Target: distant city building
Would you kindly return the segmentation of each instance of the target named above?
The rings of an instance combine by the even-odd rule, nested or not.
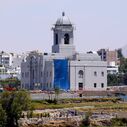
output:
[[[97,51],[98,55],[100,56],[102,61],[107,61],[108,66],[109,65],[113,62],[116,64],[114,65],[118,65],[119,63],[118,55],[117,50],[114,50],[112,51],[108,49],[99,49],[101,50]]]
[[[115,74],[118,73],[118,67],[120,63],[118,58],[118,54],[117,50],[110,51],[109,49],[99,49],[101,50],[97,51],[98,54],[101,58],[101,60],[106,61],[107,61],[107,72],[111,74]]]
[[[81,90],[106,90],[107,86],[107,62],[101,60],[98,54],[90,53],[78,53],[76,52],[74,44],[73,45],[74,36],[73,34],[74,28],[69,18],[65,16],[64,12],[61,18],[57,19],[55,26],[51,29],[53,30],[54,40],[52,48],[52,53],[41,53],[37,51],[33,51],[29,53],[29,54],[23,62],[22,61],[21,68],[21,82],[22,88],[28,89],[31,90],[37,89],[48,90],[54,90],[54,88],[59,88],[63,90],[70,90],[74,91]]]
[[[4,52],[5,51],[1,51],[0,54],[0,65],[5,65],[3,66],[8,67],[12,65],[12,54]]]
[[[10,76],[9,74],[8,76],[7,70],[4,65],[0,65],[0,80],[3,79],[9,78]]]
[[[12,77],[16,77],[20,79],[21,77],[21,63],[25,56],[26,55],[20,55],[13,53],[6,53],[8,52],[1,51],[0,54],[0,79],[4,79]]]
[[[107,73],[110,74],[117,74],[119,71],[118,67],[120,66],[114,64],[116,63],[114,62],[111,63],[110,61],[110,65],[107,66]]]

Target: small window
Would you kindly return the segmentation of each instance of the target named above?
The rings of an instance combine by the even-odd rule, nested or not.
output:
[[[106,55],[106,52],[104,52],[104,55]]]
[[[97,76],[97,72],[95,70],[94,75],[95,76]]]
[[[79,83],[79,90],[83,90],[83,83]]]
[[[101,72],[101,75],[104,76],[104,72]]]
[[[101,83],[101,87],[104,88],[104,83]]]
[[[98,87],[97,86],[96,82],[95,84],[94,82],[94,88]]]
[[[55,34],[56,44],[57,46],[58,42],[58,34]]]
[[[80,70],[78,74],[79,74],[79,78],[83,78],[83,70]]]
[[[69,44],[69,34],[66,33],[64,36],[64,44]]]
[[[105,59],[106,59],[106,56],[102,57]]]

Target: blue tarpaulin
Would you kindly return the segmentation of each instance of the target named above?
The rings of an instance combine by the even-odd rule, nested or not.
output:
[[[64,90],[69,90],[70,89],[69,76],[69,75],[68,60],[64,59],[55,59],[54,62],[54,87],[57,88]]]

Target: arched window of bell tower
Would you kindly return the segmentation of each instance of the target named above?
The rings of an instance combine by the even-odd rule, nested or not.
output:
[[[69,34],[66,33],[64,36],[64,44],[69,44],[69,38],[70,40],[69,35]]]
[[[58,34],[55,34],[55,43],[57,46],[58,42]]]

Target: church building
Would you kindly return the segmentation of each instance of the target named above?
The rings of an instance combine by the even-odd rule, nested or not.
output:
[[[62,90],[69,91],[67,90],[73,91],[84,90],[82,91],[89,90],[106,90],[107,86],[107,62],[101,61],[101,57],[96,54],[90,52],[88,53],[80,53],[76,52],[76,51],[74,43],[74,27],[70,20],[66,15],[65,17],[65,13],[62,13],[62,17],[57,19],[57,20],[53,28],[52,27],[53,33],[53,38],[52,53],[41,53],[37,51],[33,51],[29,53],[29,54],[23,62],[22,61],[21,68],[21,74],[22,72],[21,81],[21,87],[25,89],[32,90],[38,89],[45,90],[53,90],[56,88],[58,88]]]

